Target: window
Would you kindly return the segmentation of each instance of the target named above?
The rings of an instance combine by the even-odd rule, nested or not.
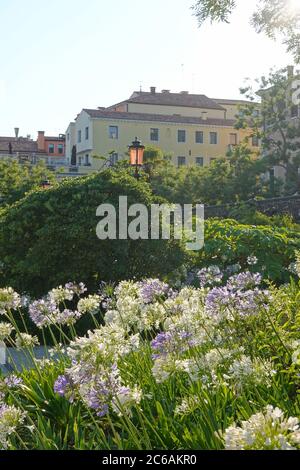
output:
[[[115,165],[118,161],[119,158],[118,153],[113,152],[110,156],[110,162],[111,166]]]
[[[252,136],[252,146],[257,147],[259,146],[259,141],[258,136]]]
[[[203,157],[196,157],[195,160],[196,165],[199,166],[203,167],[204,163],[204,161]]]
[[[54,144],[49,144],[49,148],[48,146],[49,150],[49,153],[52,154],[54,153]]]
[[[85,166],[90,166],[89,158],[89,154],[86,154],[85,157]]]
[[[70,134],[68,132],[67,137],[68,142],[70,139]]]
[[[58,144],[58,152],[61,156],[63,154],[64,148],[63,144]]]
[[[82,164],[82,156],[79,156],[78,163],[80,167]]]
[[[150,131],[150,140],[153,141],[159,141],[159,129],[155,128],[151,128]]]
[[[231,145],[235,145],[233,146],[237,145],[237,134],[235,133],[230,133],[229,138],[229,144]]]
[[[109,138],[112,139],[118,139],[118,126],[109,126]]]
[[[81,130],[79,130],[78,133],[78,143],[81,143]]]
[[[186,157],[182,156],[179,156],[178,159],[178,167],[183,166],[186,164]]]
[[[85,139],[88,140],[89,138],[89,127],[86,127],[85,130]]]
[[[184,130],[178,130],[178,142],[182,142],[180,143],[186,142],[186,131]]]
[[[292,119],[294,117],[298,117],[299,115],[299,110],[298,105],[293,105],[291,108],[291,115]]]
[[[210,144],[212,144],[216,145],[218,141],[218,139],[217,132],[210,132]]]
[[[196,131],[195,136],[195,142],[199,144],[203,144],[204,142],[204,136],[203,131]]]

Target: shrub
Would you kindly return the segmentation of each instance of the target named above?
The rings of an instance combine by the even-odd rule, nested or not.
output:
[[[100,281],[119,281],[126,278],[141,278],[147,276],[165,275],[182,264],[186,258],[186,253],[177,241],[159,240],[99,240],[96,235],[96,226],[100,219],[96,217],[96,209],[102,203],[111,203],[118,209],[119,196],[128,196],[128,204],[141,203],[149,207],[155,200],[147,183],[142,180],[137,181],[123,169],[105,171],[89,177],[63,181],[58,187],[33,191],[20,201],[3,211],[0,216],[0,258],[3,271],[1,278],[1,286],[10,285],[20,291],[36,296],[42,295],[53,286],[72,281],[86,280],[90,290],[96,290]]]
[[[300,248],[300,236],[299,232],[290,230],[285,228],[279,228],[267,226],[262,226],[244,225],[230,219],[221,220],[219,219],[208,219],[205,224],[205,244],[203,249],[197,255],[195,261],[195,266],[200,267],[210,265],[217,265],[224,268],[239,263],[243,269],[248,266],[247,260],[249,256],[255,256],[258,260],[254,270],[260,271],[265,277],[277,283],[287,282],[291,275],[288,268],[295,258],[295,251]]]

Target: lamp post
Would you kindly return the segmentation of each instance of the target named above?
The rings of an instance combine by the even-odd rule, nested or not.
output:
[[[143,164],[143,157],[145,148],[141,143],[136,137],[135,139],[129,147],[130,161],[130,165],[135,167],[135,172],[134,176],[138,179],[140,177],[139,173],[139,169]]]

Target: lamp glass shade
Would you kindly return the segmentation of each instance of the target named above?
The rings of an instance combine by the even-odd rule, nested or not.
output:
[[[135,165],[143,166],[143,159],[145,147],[141,145],[138,146],[131,146],[129,147],[130,159],[130,165],[134,166]]]

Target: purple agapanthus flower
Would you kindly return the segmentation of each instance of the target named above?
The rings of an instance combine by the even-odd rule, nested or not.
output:
[[[194,345],[193,337],[192,333],[185,331],[169,331],[167,332],[162,332],[157,335],[155,339],[151,342],[151,346],[154,352],[152,356],[153,360],[159,358],[173,352],[182,352],[190,347]]]
[[[41,299],[35,301],[29,305],[29,315],[32,321],[40,328],[49,324],[53,323],[54,316],[58,313],[58,309],[56,304],[53,300]]]
[[[157,279],[149,279],[143,281],[139,283],[140,293],[143,302],[147,304],[152,302],[158,298],[159,297],[165,295],[167,295],[170,288],[169,288],[168,284],[164,283],[161,281]]]
[[[71,384],[68,377],[64,375],[60,375],[55,382],[54,387],[54,392],[61,396],[61,397],[65,396],[66,393],[69,388],[70,388]]]
[[[21,385],[23,382],[22,378],[15,376],[17,375],[12,374],[10,375],[4,379],[4,382],[8,388],[15,388]]]

